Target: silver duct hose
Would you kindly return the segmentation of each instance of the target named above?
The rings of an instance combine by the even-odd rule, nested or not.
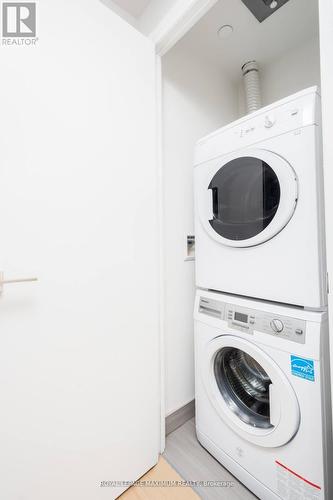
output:
[[[261,93],[260,88],[259,69],[258,65],[256,61],[249,61],[242,66],[242,70],[244,81],[246,100],[247,109],[247,113],[251,113],[261,108]]]

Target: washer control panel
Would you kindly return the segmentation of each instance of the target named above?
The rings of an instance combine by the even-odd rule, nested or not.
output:
[[[252,335],[255,331],[271,335],[301,344],[305,344],[306,332],[306,321],[299,319],[266,312],[242,307],[202,297],[200,300],[199,311],[200,313],[228,322],[228,328],[240,331]]]
[[[228,323],[229,328],[235,329],[251,334],[255,331],[287,339],[301,344],[305,344],[306,323],[304,320],[268,313],[261,311],[239,307],[234,305],[226,304],[225,313],[225,319]]]
[[[235,329],[246,333],[253,334],[253,332],[256,321],[255,311],[246,308],[238,307],[228,304],[226,304],[225,313],[225,319],[228,323],[229,328]]]

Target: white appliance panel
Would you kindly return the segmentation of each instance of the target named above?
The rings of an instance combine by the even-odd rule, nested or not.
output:
[[[299,110],[284,124],[279,122],[279,106],[276,104],[276,130],[273,125],[265,135],[260,127],[249,134],[257,134],[256,139],[240,138],[238,133],[242,128],[242,121],[219,131],[198,143],[196,154],[196,164],[194,173],[196,208],[196,285],[201,288],[312,308],[323,308],[327,303],[327,280],[326,265],[320,128],[317,124],[319,100],[315,89],[310,89],[307,93],[288,101],[288,111]],[[223,166],[230,157],[234,159],[256,155],[252,151],[262,152],[266,164],[274,166],[276,157],[280,157],[279,167],[285,176],[287,171],[295,173],[281,182],[281,174],[277,174],[280,190],[277,194],[277,211],[269,220],[268,225],[260,229],[259,218],[258,233],[251,237],[228,236],[228,241],[218,233],[219,229],[212,228],[216,218],[209,207],[213,206],[209,185],[219,166]],[[228,189],[224,193],[224,199],[218,199],[221,221],[220,227],[232,229],[237,232],[242,225],[242,217],[246,221],[247,213],[240,213],[243,200],[251,208],[254,200],[246,201],[246,186],[236,199],[237,191],[232,200],[228,200]],[[261,123],[270,109],[254,113],[252,117],[244,119],[244,123]],[[229,143],[228,138],[233,132],[238,136]],[[230,179],[231,193],[237,179]],[[286,104],[281,103],[281,112],[284,117]],[[291,123],[294,119],[298,120],[296,128]],[[235,209],[228,212],[228,204]],[[255,219],[251,224],[257,224]]]
[[[329,471],[332,465],[332,442],[330,385],[327,381],[329,372],[328,327],[326,313],[307,312],[301,309],[277,305],[198,290],[196,300],[194,316],[195,322],[196,376],[196,418],[197,434],[200,441],[214,456],[260,498],[267,500],[274,500],[279,498],[292,499],[297,491],[302,498],[321,499],[329,499],[332,495],[332,479]],[[207,389],[207,381],[205,377],[210,354],[209,348],[219,341],[222,345],[234,347],[251,343],[253,356],[256,351],[261,352],[262,361],[266,355],[270,360],[271,369],[277,365],[283,374],[285,387],[289,386],[296,398],[300,414],[299,424],[296,433],[288,440],[279,446],[273,446],[272,437],[279,427],[279,421],[270,429],[259,429],[248,424],[247,435],[240,426],[231,427],[223,409],[216,404],[216,399],[222,398],[222,393],[218,394]],[[282,332],[276,332],[272,335],[263,324],[262,319],[269,317],[288,323],[295,331],[302,326],[305,343],[301,343]],[[228,315],[231,309],[245,316],[251,311],[256,323],[252,332],[230,327]],[[300,374],[297,367],[292,368],[291,356],[310,361],[313,371]],[[211,316],[201,309],[201,300],[210,308],[211,300],[215,304],[211,308],[215,310],[221,309],[221,316]],[[258,443],[264,434],[267,442]],[[284,403],[282,391],[281,396],[282,412]],[[257,436],[257,442],[253,442],[252,436]],[[244,325],[246,317],[236,316],[244,320]],[[272,370],[266,367],[268,374]],[[260,354],[255,359],[260,360]]]

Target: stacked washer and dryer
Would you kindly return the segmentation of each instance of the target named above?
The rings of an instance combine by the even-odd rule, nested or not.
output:
[[[327,280],[325,251],[324,200],[322,165],[320,96],[317,88],[310,88],[253,113],[206,137],[197,144],[195,155],[196,257],[195,347],[196,365],[196,426],[198,439],[205,448],[262,500],[289,499],[332,499],[332,442],[329,351],[327,305]]]

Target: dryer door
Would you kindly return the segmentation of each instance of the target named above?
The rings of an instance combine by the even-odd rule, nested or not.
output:
[[[298,430],[300,421],[300,414],[298,402],[294,391],[286,376],[274,361],[263,351],[255,345],[243,339],[229,335],[224,335],[216,338],[208,344],[202,374],[205,387],[211,402],[222,419],[237,433],[250,442],[263,447],[276,447],[284,445],[292,439]]]
[[[262,243],[272,238],[286,226],[295,211],[298,194],[298,189],[296,175],[289,163],[279,156],[271,152],[264,150],[249,149],[220,159],[211,161],[208,165],[196,167],[206,169],[197,188],[197,198],[200,220],[209,235],[220,243],[234,247],[251,247]]]

